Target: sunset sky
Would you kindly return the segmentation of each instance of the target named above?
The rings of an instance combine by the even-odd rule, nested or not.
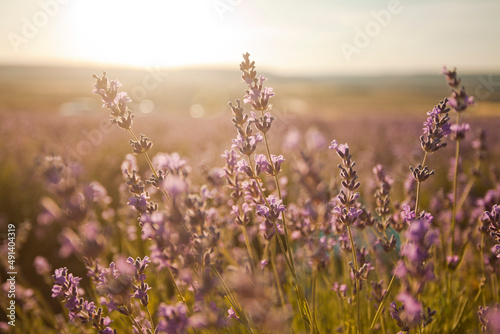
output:
[[[119,65],[171,67],[204,66],[234,68],[240,61],[242,53],[249,52],[260,68],[286,75],[316,75],[437,73],[444,64],[459,67],[461,73],[500,73],[500,0],[455,1],[407,0],[311,0],[307,1],[263,0],[147,0],[22,0],[24,1],[0,1],[0,64],[86,64],[94,62]]]

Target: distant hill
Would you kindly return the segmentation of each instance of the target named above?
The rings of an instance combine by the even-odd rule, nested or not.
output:
[[[272,101],[276,109],[281,112],[341,115],[363,115],[367,113],[383,113],[402,116],[429,110],[441,99],[450,94],[442,75],[365,76],[286,77],[263,73],[269,78],[268,85],[274,88],[276,95]],[[136,102],[147,101],[156,111],[175,113],[188,112],[193,104],[202,106],[205,116],[216,116],[227,111],[227,101],[239,98],[243,98],[245,87],[237,70],[193,68],[179,69],[148,69],[110,68],[107,71],[109,79],[119,79],[124,85],[123,89],[128,92]],[[0,66],[0,110],[27,110],[73,112],[99,110],[99,98],[92,96],[93,73],[101,75],[103,69],[96,66],[62,67]],[[480,114],[489,115],[500,115],[500,75],[477,74],[460,76],[469,94],[473,95],[484,108],[480,109]]]

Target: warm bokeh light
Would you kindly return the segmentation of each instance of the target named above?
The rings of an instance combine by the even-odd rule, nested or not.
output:
[[[75,3],[67,14],[70,20],[69,32],[73,37],[74,44],[72,50],[73,56],[82,60],[142,66],[160,64],[164,66],[181,66],[208,63],[223,63],[229,59],[227,49],[213,36],[228,35],[232,31],[225,31],[224,27],[221,22],[211,10],[208,2],[204,3],[188,1],[148,1],[144,2],[111,0],[107,1],[90,0]]]

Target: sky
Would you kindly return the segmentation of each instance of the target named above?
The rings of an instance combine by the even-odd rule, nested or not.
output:
[[[444,64],[459,68],[461,73],[500,73],[500,0],[311,0],[307,1],[287,0],[22,0],[15,1],[0,0],[0,64],[63,65],[98,63],[143,67],[214,67],[235,68],[241,60],[241,54],[249,52],[259,68],[285,75],[360,75],[438,73]]]

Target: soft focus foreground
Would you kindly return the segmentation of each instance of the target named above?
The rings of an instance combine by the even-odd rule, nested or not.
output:
[[[454,70],[444,69],[439,88],[423,89],[430,97],[417,91],[390,100],[382,107],[386,91],[368,88],[333,89],[336,99],[321,91],[333,88],[317,80],[294,85],[281,82],[276,86],[257,72],[247,53],[240,67],[242,80],[229,76],[231,89],[216,81],[196,96],[188,117],[180,113],[148,114],[155,105],[139,93],[159,94],[153,86],[155,76],[130,89],[105,75],[94,76],[94,90],[112,121],[94,106],[96,101],[72,97],[75,102],[63,105],[58,113],[51,112],[51,102],[41,94],[38,114],[18,108],[20,104],[33,105],[38,101],[17,101],[4,95],[0,125],[4,141],[0,142],[2,231],[10,224],[16,225],[17,278],[15,287],[16,327],[8,325],[11,319],[2,314],[2,329],[20,333],[186,333],[222,332],[397,333],[453,333],[500,332],[499,286],[500,240],[499,125],[494,102],[481,100],[488,90],[474,89],[483,96],[471,98]],[[166,109],[184,108],[171,91],[172,100],[155,100]],[[374,97],[348,100],[364,89]],[[8,295],[11,284],[5,281],[2,294]],[[225,97],[240,97],[224,107]],[[2,254],[8,254],[8,239],[4,239]],[[7,310],[7,298],[2,298],[2,311]],[[141,97],[142,103],[132,101],[133,94]],[[6,255],[1,263],[9,273]]]

